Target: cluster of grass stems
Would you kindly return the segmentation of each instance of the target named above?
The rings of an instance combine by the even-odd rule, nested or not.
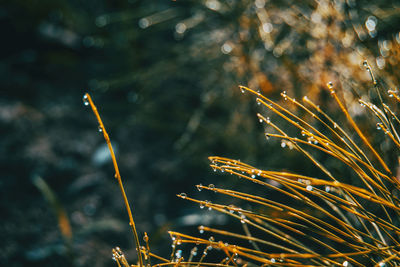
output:
[[[283,91],[282,96],[285,101],[307,115],[301,118],[282,105],[247,87],[240,86],[241,91],[250,93],[256,97],[256,102],[290,125],[283,129],[276,124],[268,117],[257,114],[260,121],[270,132],[265,134],[266,138],[276,138],[281,141],[281,145],[297,151],[309,160],[322,174],[322,179],[285,171],[273,171],[263,170],[234,159],[219,157],[210,157],[211,167],[222,172],[232,174],[265,189],[265,192],[275,192],[278,197],[267,198],[259,195],[210,186],[197,185],[198,190],[209,190],[236,199],[250,207],[251,210],[228,204],[218,204],[189,197],[186,193],[180,193],[178,197],[224,214],[240,222],[244,234],[199,225],[200,233],[208,233],[219,237],[201,238],[176,232],[169,232],[172,239],[172,251],[169,259],[151,253],[148,235],[144,234],[144,245],[140,244],[134,221],[124,189],[115,156],[107,132],[96,108],[89,94],[85,94],[84,103],[92,108],[109,148],[115,169],[115,175],[122,193],[136,245],[138,261],[137,265],[129,265],[122,251],[118,248],[113,249],[113,258],[119,266],[284,266],[400,266],[399,214],[400,215],[399,196],[400,182],[373,143],[352,117],[332,83],[328,83],[327,88],[346,122],[341,125],[326,113],[315,103],[305,96],[301,102],[290,97]],[[399,103],[400,98],[396,90],[385,90],[376,79],[368,63],[363,63],[370,75],[372,84],[378,100],[375,104],[364,100],[359,100],[361,106],[375,117],[377,129],[382,131],[385,138],[389,138],[398,150],[400,146],[400,139],[397,131],[400,121],[391,107]],[[314,156],[317,150],[339,161],[353,172],[352,184],[345,183],[343,178],[333,173]],[[298,134],[292,137],[288,132],[287,127],[292,127]],[[176,248],[180,245],[184,246],[188,256],[182,256],[182,250]],[[313,122],[317,122],[319,127],[313,126]],[[213,257],[208,256],[213,250]],[[304,119],[308,115],[310,119]]]

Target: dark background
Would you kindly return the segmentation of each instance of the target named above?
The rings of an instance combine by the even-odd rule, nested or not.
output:
[[[278,101],[283,90],[298,98],[306,94],[330,109],[325,84],[329,81],[340,82],[343,88],[350,90],[357,81],[358,91],[368,90],[368,76],[362,67],[362,61],[367,58],[376,70],[386,74],[394,83],[398,82],[397,62],[392,48],[399,44],[399,6],[393,1],[380,1],[379,5],[364,1],[329,2],[317,4],[313,1],[212,1],[20,1],[3,1],[0,5],[0,136],[1,166],[0,195],[0,264],[10,266],[111,266],[111,248],[119,245],[134,263],[135,252],[126,214],[102,134],[98,133],[96,120],[90,109],[81,104],[83,93],[89,92],[96,103],[115,148],[122,176],[140,236],[146,231],[155,252],[168,255],[170,241],[167,230],[191,232],[200,224],[227,225],[227,221],[215,215],[194,217],[193,221],[184,220],[189,215],[202,214],[196,206],[174,196],[182,191],[194,196],[218,201],[220,197],[197,192],[194,185],[200,183],[241,189],[242,182],[230,176],[215,175],[208,166],[207,156],[216,155],[239,159],[261,168],[278,169],[284,168],[314,175],[313,167],[294,153],[280,149],[278,141],[265,141],[263,128],[258,123],[256,112],[263,112],[251,97],[241,94],[238,85],[247,85]],[[72,237],[69,248],[60,231],[56,214],[64,209],[72,227]],[[44,181],[59,201],[53,202],[34,183]]]

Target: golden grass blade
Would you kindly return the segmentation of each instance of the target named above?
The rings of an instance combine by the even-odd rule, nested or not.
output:
[[[92,100],[91,96],[87,93],[83,96],[84,105],[90,105],[93,112],[96,117],[99,124],[99,128],[103,134],[105,140],[109,149],[113,164],[115,172],[115,178],[117,179],[118,183],[125,205],[129,218],[129,223],[131,227],[135,241],[137,254],[139,262],[139,266],[142,267],[143,265],[143,261],[142,256],[140,250],[140,244],[138,236],[136,229],[135,222],[134,222],[130,206],[124,189],[121,177],[116,159],[112,145],[108,134],[99,114],[97,108]]]
[[[343,158],[342,160],[347,164],[349,162],[356,165],[351,166],[356,172],[371,191],[376,194],[372,187],[371,187],[370,183],[377,187],[380,192],[391,201],[390,196],[387,191],[387,190],[380,177],[376,175],[374,175],[377,181],[379,181],[382,186],[379,185],[372,179],[358,166],[350,160],[345,160],[342,154],[337,154],[337,151],[331,148],[336,146],[339,150],[340,149],[335,143],[330,140],[324,135],[317,131],[306,123],[305,124],[303,120],[299,119],[300,122],[311,128],[312,131],[316,132],[323,137],[322,139],[318,136],[311,133],[303,127],[299,123],[292,120],[278,111],[272,106],[277,106],[281,110],[293,117],[298,118],[286,109],[280,106],[267,98],[263,97],[263,99],[266,99],[270,104],[265,103],[264,101],[257,97],[257,101],[267,107],[282,118],[301,130],[303,134],[304,133],[309,133],[313,139],[315,137],[320,144],[333,153],[331,154],[338,158]],[[300,147],[297,143],[297,138],[294,138],[292,143],[296,149],[300,151],[305,155],[319,168],[332,179],[336,180],[327,169],[306,151]],[[270,125],[271,125],[279,132],[283,134],[282,139],[287,139],[287,134],[282,131],[275,125],[271,123],[269,119],[267,120],[262,119],[262,115],[258,115],[261,121],[266,121]],[[245,89],[259,96],[260,94],[250,89],[247,88]],[[390,221],[390,217],[384,207],[382,205],[382,208]],[[285,93],[284,96],[285,99],[291,99],[292,102],[297,102],[290,98]],[[333,94],[335,94],[333,88],[332,90]]]
[[[373,147],[354,121],[348,112],[346,108],[340,100],[337,95],[332,84],[328,82],[328,87],[331,93],[331,94],[335,100],[346,117],[350,124],[357,133],[366,146],[368,147],[375,156],[387,173],[391,174],[391,172],[389,168],[379,154]]]
[[[397,192],[400,188],[400,181],[393,175],[389,166],[351,116],[344,103],[335,92],[332,83],[328,83],[328,87],[342,114],[361,141],[354,141],[344,129],[348,128],[337,123],[318,106],[305,96],[302,104],[283,92],[282,97],[307,114],[303,119],[282,105],[247,87],[240,86],[240,90],[249,92],[257,97],[256,101],[265,107],[290,127],[280,126],[261,114],[257,114],[259,121],[269,126],[268,131],[272,129],[273,133],[266,133],[266,138],[277,138],[282,144],[301,153],[303,157],[308,158],[323,174],[321,179],[295,173],[263,170],[237,160],[221,157],[210,157],[211,167],[224,173],[232,174],[240,178],[276,192],[276,198],[266,196],[262,193],[258,194],[209,186],[197,185],[198,190],[209,190],[245,203],[250,208],[243,209],[237,206],[214,203],[189,197],[183,192],[179,197],[216,211],[240,222],[243,229],[242,234],[204,226],[199,227],[200,232],[207,232],[220,238],[238,241],[228,244],[211,236],[209,240],[171,231],[169,232],[173,241],[171,254],[169,259],[158,256],[150,252],[147,233],[144,237],[145,247],[140,247],[130,208],[123,187],[116,160],[110,140],[95,106],[89,95],[85,95],[85,99],[95,114],[110,151],[117,179],[125,202],[137,248],[139,265],[143,267],[142,255],[147,266],[151,266],[150,257],[162,262],[152,266],[318,266],[384,266],[400,266],[400,240],[400,227],[396,216],[400,215],[400,200]],[[380,101],[379,107],[366,101],[359,100],[379,122],[378,126],[385,132],[385,136],[393,141],[394,145],[400,148],[400,138],[395,126],[400,126],[400,120],[383,100],[378,83],[367,62],[363,64],[369,72]],[[322,163],[312,151],[320,151],[352,171],[350,175],[358,180],[354,185],[341,182],[339,174]],[[125,267],[129,266],[122,252],[116,248],[113,253],[118,265]],[[186,262],[177,248],[181,243],[191,247],[190,256]],[[219,250],[220,258],[214,259],[207,255],[211,249]],[[293,136],[291,129],[298,130],[303,137]],[[396,101],[400,102],[397,92],[389,91]],[[317,127],[308,119],[308,115],[317,123]],[[197,259],[197,251],[202,251]]]
[[[396,101],[400,103],[400,98],[398,94],[397,90],[390,90],[392,89],[388,90],[389,97],[393,97]]]

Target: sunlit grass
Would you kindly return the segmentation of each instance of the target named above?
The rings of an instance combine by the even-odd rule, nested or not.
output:
[[[276,195],[250,193],[240,190],[219,188],[212,184],[207,186],[197,185],[197,190],[208,190],[236,200],[248,209],[224,203],[214,203],[191,197],[182,192],[178,197],[224,214],[242,224],[243,234],[199,225],[199,232],[214,235],[207,239],[170,231],[172,242],[172,250],[169,257],[161,257],[150,252],[149,237],[145,234],[145,246],[140,246],[138,237],[107,132],[89,95],[85,95],[97,118],[112,155],[117,179],[127,208],[138,251],[139,266],[236,266],[241,265],[256,266],[396,266],[400,264],[399,221],[399,180],[394,174],[394,168],[385,161],[385,157],[374,144],[373,136],[378,133],[367,134],[352,116],[331,82],[326,87],[340,114],[340,120],[336,120],[310,99],[306,97],[299,101],[282,92],[284,105],[268,98],[256,91],[241,85],[239,90],[253,94],[261,108],[274,115],[274,120],[259,113],[258,118],[268,131],[265,135],[266,139],[277,138],[281,143],[281,147],[297,151],[319,170],[321,177],[313,177],[288,171],[271,171],[258,168],[234,159],[215,156],[209,158],[213,169],[255,184],[267,192],[275,191]],[[367,61],[365,66],[371,77],[371,83],[378,100],[374,103],[360,99],[359,103],[364,111],[374,116],[373,128],[390,140],[396,149],[400,148],[400,140],[398,132],[400,121],[392,107],[400,102],[397,90],[384,89],[375,78]],[[351,179],[330,171],[315,151],[322,152],[350,169],[353,174]],[[120,248],[115,248],[112,256],[119,266],[130,266]],[[184,243],[184,249],[191,249],[188,259],[184,259],[182,250],[177,248]],[[286,104],[307,115],[301,117],[289,109]],[[207,256],[211,250],[216,250],[212,257]],[[284,121],[286,126],[278,126]]]

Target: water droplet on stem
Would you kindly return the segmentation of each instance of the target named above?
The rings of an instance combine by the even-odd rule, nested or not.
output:
[[[84,105],[87,106],[89,105],[89,102],[87,94],[84,94],[83,98],[82,99]]]

